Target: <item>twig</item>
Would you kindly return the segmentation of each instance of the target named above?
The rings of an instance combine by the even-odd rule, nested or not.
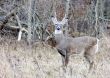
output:
[[[0,29],[2,30],[4,26],[5,26],[8,21],[8,19],[12,17],[13,16],[14,16],[15,11],[16,13],[16,9],[13,10],[7,14],[7,15],[3,17],[3,20],[1,20]]]
[[[0,7],[0,10],[6,13],[8,12]]]
[[[13,26],[8,24],[8,25],[5,26],[7,27],[17,30],[15,29],[20,29],[20,27],[18,26]],[[27,31],[26,29],[22,27],[21,30],[22,31],[26,31],[24,32],[28,33],[28,29]]]

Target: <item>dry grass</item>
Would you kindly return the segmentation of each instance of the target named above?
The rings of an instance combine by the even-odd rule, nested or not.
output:
[[[100,52],[96,55],[95,60],[95,66],[94,70],[91,71],[93,72],[88,73],[89,64],[88,63],[85,59],[85,58],[78,55],[73,55],[69,58],[70,60],[69,65],[68,63],[67,71],[65,72],[63,71],[62,66],[62,62],[61,57],[57,52],[56,50],[51,48],[48,46],[44,46],[40,43],[35,43],[34,45],[30,46],[29,46],[24,42],[26,41],[17,42],[16,39],[14,39],[0,38],[0,78],[110,78],[110,56],[109,52],[110,48],[108,41],[106,39],[108,38],[104,38],[100,40],[100,49],[99,47]]]

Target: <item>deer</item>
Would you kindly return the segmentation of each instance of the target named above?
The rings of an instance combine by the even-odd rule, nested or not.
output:
[[[69,27],[67,27],[68,23],[67,25],[68,21],[68,18],[67,18],[69,7],[70,0],[67,0],[65,14],[62,20],[60,21],[57,20],[57,17],[56,12],[54,13],[55,15],[51,17],[52,21],[54,25],[54,29],[55,27],[53,34],[47,37],[48,38],[44,41],[53,48],[54,47],[55,47],[60,55],[61,55],[62,59],[63,66],[67,67],[67,66],[69,62],[69,57],[74,54],[81,54],[88,62],[90,64],[89,69],[90,71],[91,69],[92,68],[94,63],[94,59],[93,59],[95,56],[99,51],[98,52],[99,46],[99,39],[95,37],[88,36],[76,37],[74,38],[67,35],[68,31],[67,33],[67,29],[66,30],[66,34],[63,33],[63,29],[65,24],[67,24],[66,27],[67,28]]]
[[[65,16],[62,20],[63,21],[58,21],[56,17],[52,16],[52,21],[55,27],[54,32],[52,35],[48,36],[46,40],[45,40],[47,44],[51,46],[56,48],[59,54],[61,55],[62,59],[63,66],[67,67],[68,63],[69,63],[69,59],[70,55],[75,54],[80,54],[87,60],[90,65],[89,64],[89,69],[90,71],[93,66],[94,61],[93,59],[95,56],[97,52],[98,54],[99,39],[95,37],[87,36],[75,37],[75,38],[68,36],[66,36],[63,32],[63,28],[64,24],[66,24],[68,20]]]

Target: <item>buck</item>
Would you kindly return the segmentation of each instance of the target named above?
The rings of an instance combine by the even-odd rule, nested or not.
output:
[[[90,70],[93,65],[94,60],[93,59],[94,55],[98,52],[98,42],[99,40],[97,38],[88,36],[77,37],[75,38],[67,36],[63,34],[63,26],[66,22],[67,23],[68,20],[67,20],[65,16],[62,21],[57,21],[57,18],[56,17],[52,17],[52,21],[53,21],[55,27],[54,34],[53,36],[48,36],[46,40],[47,43],[53,47],[55,47],[62,57],[62,61],[64,66],[67,66],[69,61],[69,56],[73,54],[81,54],[85,57],[88,62],[89,62],[90,66],[90,68],[89,66]]]

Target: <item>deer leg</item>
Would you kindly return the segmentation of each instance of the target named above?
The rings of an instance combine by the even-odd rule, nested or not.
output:
[[[65,56],[63,52],[61,51],[63,50],[57,49],[58,53],[60,53],[60,54],[62,58],[62,62],[64,66],[64,61],[65,59],[64,58]]]
[[[59,50],[58,48],[58,51],[62,57],[62,61],[64,66],[67,66],[68,62],[68,58],[67,51],[65,50]]]
[[[65,65],[65,57],[62,56],[62,61],[64,67]]]
[[[68,58],[67,51],[65,50],[59,50],[57,51],[61,54],[62,58],[63,68],[64,72],[66,72],[66,68],[68,63]]]
[[[66,49],[65,51],[65,66],[67,66],[69,59],[68,51]]]
[[[87,55],[85,55],[86,60],[89,62],[90,66],[89,65],[89,69],[90,71],[93,67],[93,61],[91,56]]]

